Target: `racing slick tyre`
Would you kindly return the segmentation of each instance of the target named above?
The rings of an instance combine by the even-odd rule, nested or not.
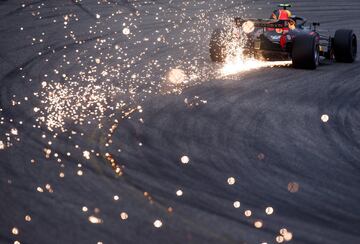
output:
[[[357,38],[355,34],[354,34],[352,30],[340,29],[342,30],[337,30],[334,37],[334,53],[336,61],[339,62],[351,63],[355,61],[357,53]]]
[[[316,69],[319,64],[319,45],[317,41],[316,36],[312,35],[300,35],[295,38],[292,49],[292,58],[293,66],[294,68],[303,69]]]
[[[226,58],[226,47],[227,31],[224,29],[216,29],[212,34],[210,41],[210,46],[209,44],[210,50],[210,56],[212,61],[215,62],[224,62]]]

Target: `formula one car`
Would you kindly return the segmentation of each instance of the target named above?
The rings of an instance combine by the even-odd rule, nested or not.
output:
[[[212,61],[217,62],[225,62],[228,56],[235,55],[236,50],[240,50],[245,57],[251,57],[262,60],[276,61],[283,60],[292,60],[293,67],[305,69],[316,69],[319,64],[320,56],[330,60],[334,59],[338,62],[342,62],[351,63],[355,61],[357,53],[357,38],[352,30],[344,29],[337,30],[334,36],[327,35],[318,30],[319,23],[314,23],[307,25],[307,19],[293,15],[288,9],[292,6],[289,4],[279,4],[280,9],[274,11],[269,19],[246,19],[238,17],[234,18],[230,27],[218,29],[214,30],[210,42],[210,56]]]

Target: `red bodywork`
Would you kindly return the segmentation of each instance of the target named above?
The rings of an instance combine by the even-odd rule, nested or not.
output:
[[[280,45],[283,49],[284,48],[286,47],[287,39],[287,34],[289,30],[288,26],[280,29],[268,28],[268,31],[275,31],[275,29],[278,34],[282,33],[282,35],[280,39]],[[278,10],[279,12],[279,16],[276,16],[273,12],[272,16],[274,19],[283,20],[290,20],[290,12],[286,10]]]

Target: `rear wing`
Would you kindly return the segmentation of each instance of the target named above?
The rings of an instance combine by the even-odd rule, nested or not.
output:
[[[288,28],[289,25],[288,20],[281,20],[263,19],[249,19],[251,18],[246,19],[239,17],[235,17],[234,20],[237,27],[240,27],[246,22],[250,21],[255,24],[254,25],[255,28]]]

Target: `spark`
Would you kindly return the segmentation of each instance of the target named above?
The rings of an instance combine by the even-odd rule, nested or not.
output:
[[[45,187],[46,191],[47,189],[49,193],[53,193],[53,190],[50,184],[46,184]]]
[[[102,224],[103,222],[103,220],[97,217],[93,216],[89,216],[88,220],[89,220],[90,223],[95,224]]]
[[[190,160],[188,156],[182,156],[181,158],[181,162],[184,164],[188,164]]]
[[[88,151],[83,151],[83,157],[89,160],[90,158],[90,152]]]
[[[235,201],[233,204],[234,208],[240,208],[240,204],[241,205],[240,201]]]
[[[329,120],[329,116],[327,114],[323,114],[321,117],[321,120],[325,123],[327,123]]]
[[[280,229],[279,233],[282,235],[284,235],[289,231],[285,228],[281,228],[283,229]]]
[[[18,130],[16,128],[12,128],[11,130],[11,134],[16,135],[18,135]]]
[[[125,35],[129,35],[130,33],[130,29],[126,27],[127,28],[123,28],[122,33]]]
[[[273,214],[274,210],[272,207],[267,207],[265,210],[266,214],[269,215]]]
[[[18,228],[14,227],[12,229],[12,234],[14,235],[18,235],[19,233],[19,232]]]
[[[26,215],[25,217],[25,221],[30,222],[31,220],[31,216],[30,215]]]
[[[298,192],[300,187],[298,183],[294,182],[289,182],[288,187],[288,191],[292,193],[294,193]]]
[[[183,191],[180,189],[176,191],[176,195],[178,196],[182,196],[183,195]]]
[[[277,242],[280,243],[284,242],[284,237],[282,236],[277,236],[276,239]]]
[[[123,221],[124,220],[128,219],[128,214],[126,212],[122,212],[120,215],[120,217]]]
[[[227,183],[230,185],[234,185],[236,181],[234,177],[230,177],[227,179]]]
[[[157,220],[154,221],[153,225],[157,228],[163,227],[161,226],[163,225],[162,221],[157,219]]]
[[[290,232],[288,232],[283,235],[283,236],[285,240],[285,241],[289,241],[292,240],[293,236],[294,235]]]
[[[252,214],[251,210],[246,210],[244,213],[244,214],[246,217],[250,217]]]
[[[260,220],[256,221],[254,223],[255,228],[257,228],[258,229],[263,227],[263,222]]]

